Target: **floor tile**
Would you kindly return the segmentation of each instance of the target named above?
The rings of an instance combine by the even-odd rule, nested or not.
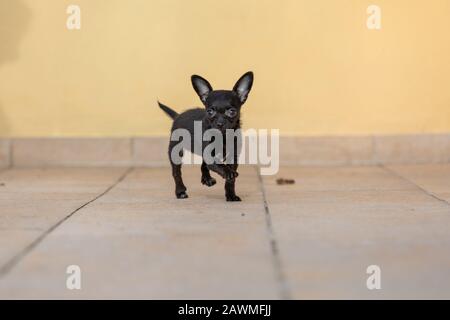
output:
[[[385,298],[450,298],[450,235],[448,227],[450,223],[450,206],[433,198],[413,185],[379,168],[283,168],[279,176],[296,179],[295,185],[276,185],[276,177],[265,177],[264,182],[273,228],[279,249],[282,267],[293,298],[306,299],[316,298],[331,299],[341,298],[345,299],[360,298],[374,299]],[[377,265],[381,268],[382,290],[368,290],[366,286],[366,268],[371,265]]]
[[[123,298],[179,299],[216,298],[234,299],[279,298],[279,286],[276,280],[265,219],[262,197],[256,172],[253,168],[241,168],[237,191],[244,201],[239,203],[227,203],[224,198],[223,182],[219,178],[216,186],[208,188],[200,184],[200,168],[193,167],[182,170],[190,199],[176,200],[170,169],[136,169],[121,183],[107,194],[73,216],[48,236],[39,246],[23,259],[1,283],[0,296],[35,298]],[[82,291],[68,291],[65,286],[67,265],[80,265],[82,272]]]
[[[70,169],[14,169],[0,172],[0,231],[0,268],[4,267],[11,259],[45,232],[72,212],[104,191],[116,181],[124,173],[126,169]]]

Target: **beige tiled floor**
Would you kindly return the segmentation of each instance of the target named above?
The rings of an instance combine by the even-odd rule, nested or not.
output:
[[[0,172],[0,298],[148,298],[152,299],[177,298],[271,299],[348,298],[378,299],[383,298],[450,298],[450,165],[416,165],[383,167],[329,167],[323,168],[283,167],[277,176],[260,178],[253,167],[241,167],[237,190],[244,202],[238,203],[225,203],[222,182],[209,189],[201,185],[199,167],[184,168],[183,172],[190,199],[174,200],[172,179],[168,168],[128,169],[82,169],[78,168],[50,169],[13,169]],[[82,271],[82,290],[67,290],[66,285],[66,267],[78,264]],[[382,290],[366,289],[366,268],[370,265],[380,265]],[[278,185],[275,180],[279,177],[296,179],[295,185]]]

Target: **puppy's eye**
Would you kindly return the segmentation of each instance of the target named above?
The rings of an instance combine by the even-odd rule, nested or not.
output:
[[[237,114],[237,110],[235,109],[228,109],[227,111],[226,109],[226,113],[225,111],[226,116],[231,117],[231,118],[236,116]]]
[[[208,109],[207,112],[208,116],[213,117],[216,113],[216,111],[212,109]]]

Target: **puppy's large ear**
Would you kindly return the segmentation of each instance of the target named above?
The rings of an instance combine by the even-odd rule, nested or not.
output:
[[[207,97],[212,90],[213,90],[209,82],[205,79],[200,76],[196,75],[191,76],[191,80],[194,90],[196,91],[200,98],[203,103],[205,103]]]
[[[253,80],[254,76],[252,71],[246,73],[238,80],[233,89],[234,92],[236,92],[242,104],[246,101],[253,84]]]

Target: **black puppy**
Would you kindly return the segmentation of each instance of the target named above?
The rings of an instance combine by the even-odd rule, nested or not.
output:
[[[189,131],[192,140],[190,146],[193,153],[201,149],[202,154],[207,145],[213,141],[207,142],[203,141],[202,137],[194,137],[194,121],[200,121],[202,126],[202,136],[205,131],[209,129],[216,129],[223,133],[223,139],[224,155],[226,148],[226,130],[229,129],[235,130],[240,129],[240,111],[241,107],[245,102],[252,87],[253,81],[253,72],[246,72],[237,82],[232,90],[213,90],[208,81],[196,74],[191,77],[192,84],[204,105],[205,109],[198,108],[188,110],[180,114],[166,106],[158,102],[161,109],[169,115],[174,120],[171,132],[177,129],[185,129]],[[218,174],[225,179],[225,193],[227,201],[242,201],[235,193],[235,180],[238,175],[237,171],[238,163],[237,137],[234,137],[234,152],[232,164],[227,164],[222,162],[209,164],[204,158],[201,167],[201,183],[209,187],[215,185],[216,180],[210,176],[210,170]],[[172,172],[175,182],[175,193],[178,199],[182,199],[187,198],[186,188],[183,182],[181,172],[181,164],[174,162],[171,156],[172,150],[178,142],[176,141],[170,141],[169,146],[169,157],[172,168]],[[195,149],[194,144],[201,144],[201,148]]]

